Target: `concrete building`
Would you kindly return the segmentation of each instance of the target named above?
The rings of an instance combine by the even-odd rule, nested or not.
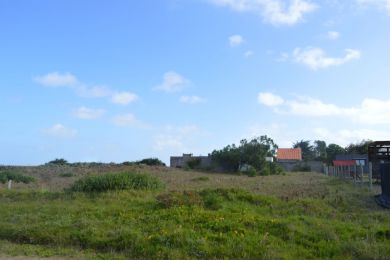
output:
[[[199,160],[199,167],[202,168],[207,168],[212,166],[212,161],[210,156],[193,156],[193,154],[184,154],[181,156],[171,156],[170,159],[170,167],[175,168],[184,168],[188,166],[188,162]]]

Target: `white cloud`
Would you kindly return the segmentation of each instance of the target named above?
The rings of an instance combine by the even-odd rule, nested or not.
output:
[[[79,81],[75,76],[69,73],[62,73],[55,72],[40,76],[34,77],[34,81],[40,84],[45,86],[58,87],[68,87],[74,90],[80,97],[89,98],[99,98],[110,97],[112,103],[123,105],[126,105],[137,100],[138,96],[135,94],[128,92],[121,92],[115,91],[109,88],[110,87],[96,85],[90,86],[84,83]],[[168,83],[172,85],[178,84],[178,80],[172,79],[168,79]]]
[[[331,40],[336,40],[340,37],[340,33],[336,31],[328,31],[327,34],[327,38]]]
[[[74,113],[74,114],[77,118],[84,119],[96,119],[101,117],[105,112],[105,110],[101,109],[95,109],[84,107],[79,107]]]
[[[104,86],[95,86],[89,87],[82,85],[80,86],[78,86],[76,90],[78,94],[82,97],[91,98],[100,98],[107,97],[111,96],[113,91],[109,88]]]
[[[323,69],[328,67],[341,65],[346,63],[360,58],[361,54],[359,50],[351,49],[345,49],[345,56],[340,58],[330,57],[325,53],[325,51],[320,48],[315,48],[309,47],[304,49],[296,48],[293,52],[293,60],[298,63],[302,64],[308,67],[313,70]]]
[[[121,127],[143,128],[149,128],[149,126],[136,118],[134,115],[129,113],[130,114],[124,114],[115,116],[112,120],[115,125]]]
[[[77,131],[76,129],[68,128],[61,124],[56,124],[49,128],[44,130],[44,133],[51,136],[61,138],[72,138],[76,136],[77,135]]]
[[[244,38],[240,35],[233,35],[229,37],[229,43],[231,47],[236,47],[242,44],[243,42],[244,44]]]
[[[284,103],[284,101],[281,97],[268,92],[262,92],[258,94],[258,102],[261,104],[272,107],[278,106]]]
[[[73,75],[70,73],[64,73],[52,72],[54,73],[49,73],[45,75],[39,76],[34,77],[34,81],[42,85],[52,87],[71,87],[76,85],[79,83],[77,78]]]
[[[389,132],[380,130],[366,129],[344,129],[332,130],[325,128],[316,128],[313,130],[318,140],[327,140],[328,143],[334,143],[338,144],[342,146],[346,146],[352,143],[356,143],[362,140],[389,140],[390,136]]]
[[[195,125],[186,125],[177,127],[171,126],[166,126],[163,132],[159,134],[155,137],[154,146],[154,150],[161,151],[171,151],[178,154],[186,152],[187,153],[192,151],[195,149],[190,149],[188,148],[195,136],[202,134],[202,131]]]
[[[304,15],[312,12],[317,9],[317,5],[307,0],[292,0],[288,1],[284,0],[209,0],[210,2],[220,6],[227,7],[233,10],[241,12],[250,12],[258,14],[262,16],[266,22],[276,25],[293,25],[303,20]]]
[[[171,72],[166,72],[163,76],[163,82],[159,85],[155,87],[155,89],[167,92],[176,92],[181,90],[189,84],[190,82],[189,80],[185,78],[181,75],[173,71],[169,71]]]
[[[380,9],[384,9],[385,11],[390,12],[390,0],[356,0],[359,5],[364,6],[375,6]]]
[[[260,93],[258,102],[260,103],[274,108],[274,112],[281,114],[309,117],[341,117],[346,120],[350,120],[354,122],[366,125],[390,125],[390,100],[385,100],[369,98],[365,98],[358,106],[344,107],[329,103],[326,103],[318,99],[307,97],[299,97],[298,99],[281,102],[283,99],[268,92],[261,100],[260,95],[265,93]]]
[[[197,96],[181,96],[180,98],[180,102],[182,103],[191,104],[195,104],[202,103],[206,100],[204,98]]]
[[[254,54],[254,52],[250,50],[248,52],[247,50],[244,54],[244,57],[248,58],[253,56]]]
[[[123,105],[127,105],[133,102],[135,102],[138,98],[138,96],[132,93],[128,92],[119,92],[113,94],[111,100],[113,103]]]

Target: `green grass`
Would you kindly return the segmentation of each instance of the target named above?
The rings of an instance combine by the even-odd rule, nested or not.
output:
[[[386,259],[390,254],[390,212],[376,206],[371,194],[362,188],[329,178],[324,185],[324,192],[312,197],[262,195],[236,188],[214,188],[186,191],[119,190],[102,193],[79,193],[20,191],[0,191],[0,252],[7,255],[50,256],[68,256],[82,259],[98,257],[107,259],[124,258],[172,258],[176,259],[189,258],[283,258],[290,259],[305,258]],[[281,190],[288,187],[281,186]]]
[[[109,173],[98,175],[93,175],[84,177],[76,181],[68,190],[76,192],[104,192],[112,190],[125,190],[129,189],[144,190],[152,190],[159,189],[163,187],[163,185],[161,181],[155,177],[148,174],[135,173],[131,172],[125,172],[121,173]]]

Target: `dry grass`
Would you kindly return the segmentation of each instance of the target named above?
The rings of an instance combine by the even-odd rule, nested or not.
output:
[[[161,179],[166,185],[167,191],[199,190],[206,188],[241,188],[259,194],[276,196],[282,198],[313,197],[321,197],[326,196],[329,192],[327,184],[329,182],[329,178],[321,174],[315,173],[289,173],[285,175],[249,177],[229,174],[211,173],[206,173],[194,171],[189,171],[165,167],[135,166],[111,165],[102,165],[98,166],[80,166],[76,167],[68,166],[49,166],[27,167],[13,167],[11,170],[36,178],[37,182],[29,184],[15,184],[13,189],[20,190],[31,190],[60,191],[68,187],[81,177],[86,175],[113,172],[131,171],[136,172],[147,172]],[[192,180],[201,177],[207,177],[208,180],[199,182]],[[72,173],[73,177],[60,177],[66,173]],[[3,188],[7,187],[3,184]],[[376,191],[379,192],[378,187]]]

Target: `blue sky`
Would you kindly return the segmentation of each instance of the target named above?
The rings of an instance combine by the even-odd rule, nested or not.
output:
[[[164,0],[123,1],[89,0],[34,0],[30,1],[0,0],[0,91],[0,147],[0,164],[40,164],[55,158],[64,158],[70,161],[88,161],[119,162],[157,156],[168,163],[169,156],[184,153],[205,154],[241,139],[266,134],[272,138],[282,147],[290,147],[293,142],[303,139],[315,140],[319,139],[344,145],[364,139],[390,139],[390,0],[384,0]]]

